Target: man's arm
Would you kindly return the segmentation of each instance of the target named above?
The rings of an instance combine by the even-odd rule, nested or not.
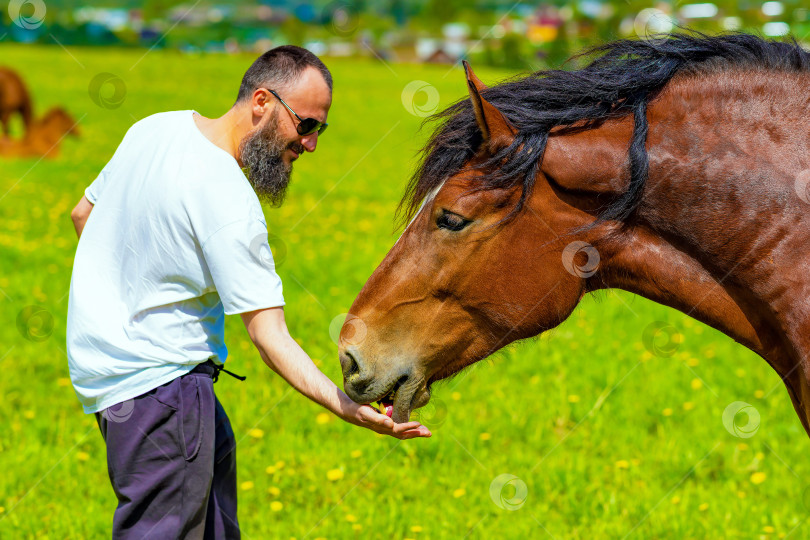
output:
[[[83,195],[81,199],[71,213],[71,217],[78,237],[80,238],[82,231],[94,205]]]
[[[432,434],[428,429],[417,422],[395,424],[391,418],[376,411],[371,406],[358,404],[353,401],[316,367],[310,358],[290,335],[287,328],[282,307],[277,307],[241,314],[250,337],[259,351],[264,362],[302,394],[331,411],[344,420],[380,433],[403,439],[419,437],[428,437]]]

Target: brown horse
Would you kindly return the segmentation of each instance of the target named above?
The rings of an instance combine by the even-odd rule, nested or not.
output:
[[[58,155],[60,143],[65,136],[70,135],[76,137],[80,136],[77,123],[69,113],[60,107],[55,107],[46,112],[41,118],[32,121],[29,130],[21,140],[7,138],[0,138],[0,156],[15,157],[44,157],[53,158]]]
[[[7,68],[0,67],[0,124],[2,124],[4,134],[8,136],[10,133],[10,120],[13,114],[18,113],[21,115],[26,131],[29,129],[32,121],[32,105],[30,96],[20,76],[15,72]]]
[[[601,54],[586,67],[574,72],[549,71],[486,89],[467,68],[469,96],[438,115],[444,121],[424,150],[424,159],[403,202],[406,218],[414,218],[356,298],[341,334],[340,355],[346,392],[355,401],[393,403],[395,421],[406,422],[412,409],[428,403],[431,385],[517,340],[537,335],[565,321],[585,293],[607,288],[624,289],[681,311],[721,331],[762,356],[782,378],[805,430],[810,434],[810,97],[810,56],[795,43],[772,42],[744,34],[714,36],[686,33],[652,41],[617,41],[590,51]]]

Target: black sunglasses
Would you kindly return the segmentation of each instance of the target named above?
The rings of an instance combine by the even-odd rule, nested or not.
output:
[[[268,91],[272,94],[300,121],[296,128],[299,135],[304,136],[317,132],[320,136],[325,131],[328,126],[328,123],[323,123],[313,118],[306,118],[302,119],[274,90],[268,89]]]

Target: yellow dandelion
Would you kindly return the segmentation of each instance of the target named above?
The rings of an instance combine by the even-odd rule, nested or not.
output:
[[[266,473],[271,475],[275,473],[276,471],[276,467],[271,465],[266,468]]]
[[[283,503],[279,501],[273,501],[270,503],[270,507],[271,511],[277,512],[283,509]]]
[[[681,501],[681,497],[679,496],[674,496],[673,498],[672,496],[671,503],[674,505],[676,505],[680,503]]]
[[[580,401],[580,396],[576,395],[569,395],[568,397],[568,401],[571,403],[576,403]]]
[[[27,410],[23,412],[23,414],[24,418],[28,419],[32,419],[36,416],[35,415],[34,411],[30,410]]]
[[[57,385],[60,387],[65,387],[71,384],[71,382],[69,378],[61,378],[57,379]]]
[[[331,481],[336,481],[342,479],[344,476],[344,472],[340,469],[332,469],[327,472],[327,479]]]
[[[649,360],[653,358],[653,354],[652,353],[648,351],[644,351],[641,356],[641,360],[644,361],[645,361]]]
[[[351,457],[356,459],[362,456],[362,452],[359,450],[355,450],[350,453]]]
[[[621,469],[628,469],[629,467],[629,462],[626,460],[620,460],[615,462],[615,464],[616,468]]]
[[[760,452],[757,452],[755,455],[755,459],[760,460],[760,461],[764,459],[764,453]]]
[[[280,460],[281,461],[277,461],[274,466],[275,466],[276,469],[279,470],[283,469],[285,465],[285,462]]]
[[[744,377],[746,373],[745,370],[741,369],[737,369],[735,372],[736,376],[740,378]]]
[[[275,486],[270,486],[272,487],[268,488],[268,493],[273,496],[276,497],[280,495],[280,490],[279,488]]]
[[[461,395],[460,392],[452,392],[451,397],[453,400],[457,401],[461,399]]]
[[[670,416],[673,414],[673,410],[670,408],[665,408],[662,412],[663,416]]]
[[[491,434],[487,433],[488,432],[484,432],[479,435],[480,440],[485,441],[487,441],[491,439]]]
[[[353,523],[357,521],[357,517],[352,514],[347,514],[345,517],[346,521]]]
[[[243,491],[253,490],[254,484],[252,481],[244,481],[246,482],[242,482],[240,486]]]
[[[737,445],[737,449],[741,451],[744,451],[748,449],[749,448],[747,444],[745,443],[738,443]]]
[[[684,403],[683,404],[683,409],[687,411],[694,409],[694,403],[692,402],[686,402]]]
[[[737,494],[738,498],[744,498],[746,497],[746,493],[742,491],[738,491]]]
[[[356,523],[352,525],[352,529],[355,531],[359,531],[362,530],[362,525],[357,523]]]
[[[709,508],[709,504],[707,503],[701,503],[698,508],[700,512],[705,511]]]
[[[691,388],[695,390],[702,388],[703,384],[701,380],[696,378],[691,381]]]
[[[316,418],[316,423],[320,425],[323,425],[329,423],[332,417],[332,415],[328,413],[319,413]]]
[[[454,498],[459,498],[465,495],[466,492],[465,489],[461,488],[454,490],[453,495]]]
[[[90,457],[88,453],[87,452],[79,451],[76,456],[78,460],[83,461],[87,461]]]
[[[775,532],[775,528],[772,526],[764,526],[763,528],[763,532],[768,533],[773,533]]]
[[[754,393],[754,397],[758,399],[762,399],[763,398],[765,394],[763,390],[756,390]]]
[[[411,531],[415,533],[418,533],[423,531],[423,528],[420,526],[416,525],[411,527]]]
[[[264,434],[264,431],[258,428],[253,428],[248,431],[249,436],[250,436],[256,439],[262,438]]]
[[[766,474],[762,472],[756,472],[751,475],[750,479],[753,484],[758,485],[764,482],[766,478]]]
[[[694,357],[689,357],[691,358],[687,359],[686,364],[691,367],[695,367],[699,365],[699,361],[698,359]]]

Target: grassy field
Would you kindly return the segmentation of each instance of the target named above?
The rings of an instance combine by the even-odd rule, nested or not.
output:
[[[810,536],[809,442],[776,374],[762,360],[724,336],[680,314],[623,292],[587,299],[564,326],[537,340],[517,345],[436,389],[434,404],[421,418],[434,432],[432,439],[401,442],[343,424],[294,392],[259,360],[238,318],[228,319],[229,368],[249,377],[244,384],[225,376],[215,387],[239,438],[240,519],[245,538],[709,538],[800,538]],[[134,121],[159,111],[193,108],[207,116],[219,115],[230,106],[251,56],[183,56],[172,52],[45,48],[2,45],[2,63],[20,70],[31,84],[37,111],[62,104],[80,121],[81,139],[67,139],[57,160],[3,160],[0,164],[0,394],[0,538],[95,538],[109,535],[115,499],[107,477],[104,446],[93,417],[84,415],[70,385],[64,348],[67,294],[76,240],[68,214]],[[424,135],[416,132],[421,118],[404,107],[401,92],[415,79],[432,84],[443,106],[464,95],[462,70],[344,60],[330,62],[336,82],[330,125],[316,152],[298,161],[288,202],[280,209],[267,209],[268,226],[286,252],[281,268],[291,332],[334,381],[341,380],[335,345],[329,330],[395,240],[391,217]],[[759,415],[758,431],[748,439],[734,436],[723,424],[723,411],[736,400],[750,404]],[[90,81],[105,72],[123,79],[126,91],[117,109],[89,95]],[[491,496],[492,481],[504,473],[518,478],[508,486]],[[480,69],[481,78],[491,83],[510,74]],[[652,346],[646,338],[657,324],[669,325]],[[109,83],[101,92],[108,104],[120,101]],[[45,310],[26,323],[27,305]],[[677,339],[665,343],[673,327]]]

